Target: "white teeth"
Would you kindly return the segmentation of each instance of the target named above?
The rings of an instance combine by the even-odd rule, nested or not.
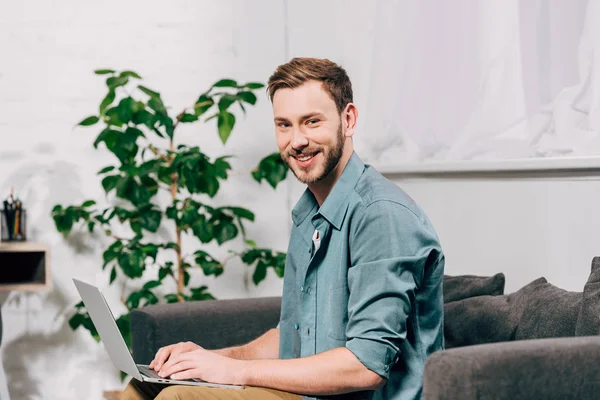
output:
[[[298,160],[302,162],[305,162],[311,159],[314,156],[306,156],[304,157],[297,157]]]

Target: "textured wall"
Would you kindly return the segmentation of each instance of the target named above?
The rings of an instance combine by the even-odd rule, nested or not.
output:
[[[113,161],[106,151],[95,151],[91,145],[99,130],[72,127],[83,117],[95,111],[104,92],[103,79],[92,75],[95,68],[133,69],[144,77],[148,86],[161,91],[165,102],[176,110],[191,104],[206,87],[222,77],[232,77],[239,80],[265,81],[275,66],[284,61],[283,6],[280,1],[263,1],[264,11],[241,1],[109,1],[105,2],[75,1],[48,2],[24,1],[3,4],[0,20],[0,192],[3,197],[12,185],[27,203],[30,240],[50,244],[53,288],[49,293],[25,295],[13,293],[3,305],[4,334],[3,357],[12,399],[99,399],[103,390],[119,388],[120,382],[101,345],[94,342],[86,331],[72,333],[66,324],[64,314],[79,299],[70,278],[77,277],[107,287],[108,278],[100,271],[103,241],[82,232],[67,243],[55,230],[49,214],[53,204],[72,204],[88,198],[104,199],[96,171]],[[226,183],[215,202],[221,204],[243,205],[256,212],[257,222],[248,226],[249,235],[261,245],[286,250],[288,233],[287,189],[285,183],[276,191],[252,181],[248,172],[262,156],[276,150],[272,126],[270,105],[262,92],[257,107],[249,109],[246,119],[240,117],[228,145],[223,147],[217,137],[215,120],[206,125],[182,126],[179,138],[181,142],[199,145],[211,155],[235,154],[234,169],[240,172]],[[280,294],[281,281],[273,275],[257,289],[251,282],[247,268],[233,261],[219,279],[203,279],[220,298]],[[123,311],[118,302],[118,290],[107,289],[108,299],[117,314]],[[213,250],[217,256],[226,256],[225,252]]]

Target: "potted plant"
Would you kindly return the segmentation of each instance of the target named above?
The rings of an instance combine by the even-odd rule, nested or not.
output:
[[[79,205],[56,205],[52,210],[52,216],[58,231],[67,236],[77,224],[85,224],[89,232],[100,231],[112,242],[103,253],[103,265],[111,285],[120,276],[124,279],[145,279],[138,290],[122,294],[121,299],[129,311],[152,303],[214,299],[207,286],[191,287],[190,276],[195,270],[207,276],[220,276],[227,262],[216,259],[201,246],[216,242],[220,246],[241,235],[247,247],[240,251],[230,251],[232,257],[240,257],[243,263],[254,267],[253,280],[256,285],[265,278],[268,268],[272,268],[280,278],[284,275],[285,253],[257,247],[255,242],[246,237],[244,223],[254,221],[255,216],[250,210],[237,206],[213,206],[210,201],[218,192],[231,169],[228,156],[212,159],[198,147],[175,143],[177,128],[181,125],[215,120],[221,142],[226,143],[236,123],[234,107],[245,113],[246,107],[257,102],[255,91],[263,88],[264,84],[252,82],[241,84],[231,79],[221,79],[199,96],[194,103],[174,116],[170,115],[159,93],[140,84],[141,78],[135,71],[95,70],[95,74],[106,77],[107,92],[99,106],[98,113],[82,120],[78,125],[86,127],[102,125],[93,145],[97,148],[102,145],[115,156],[115,163],[98,171],[104,191],[116,197],[116,203],[100,208],[94,200],[88,200]],[[286,177],[287,169],[278,153],[264,157],[251,174],[257,182],[265,180],[274,188]],[[98,334],[83,304],[79,302],[69,322],[72,329],[85,328],[98,340]],[[117,323],[126,341],[130,345],[129,312],[117,317]],[[157,240],[156,232],[162,224],[173,230],[174,241]],[[187,235],[197,238],[198,247],[190,251],[182,246],[182,238]],[[164,294],[165,282],[174,281],[175,291]],[[159,197],[162,192],[168,199],[165,205]]]

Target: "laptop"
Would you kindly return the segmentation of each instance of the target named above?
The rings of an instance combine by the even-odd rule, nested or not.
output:
[[[146,365],[136,364],[119,330],[113,315],[102,293],[97,287],[75,279],[73,279],[76,287],[105,347],[111,360],[115,367],[139,381],[173,385],[180,385],[203,386],[233,389],[242,389],[245,387],[236,385],[213,384],[199,379],[179,380],[175,380],[161,377],[153,370]]]

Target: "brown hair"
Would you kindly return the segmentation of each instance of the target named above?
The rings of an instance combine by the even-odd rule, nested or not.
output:
[[[283,88],[287,88],[294,89],[311,80],[322,82],[323,89],[327,92],[335,103],[339,114],[343,111],[347,104],[353,102],[353,95],[351,82],[346,72],[342,67],[327,59],[305,58],[294,58],[286,64],[280,65],[271,76],[268,82],[267,92],[272,102],[276,90]]]

